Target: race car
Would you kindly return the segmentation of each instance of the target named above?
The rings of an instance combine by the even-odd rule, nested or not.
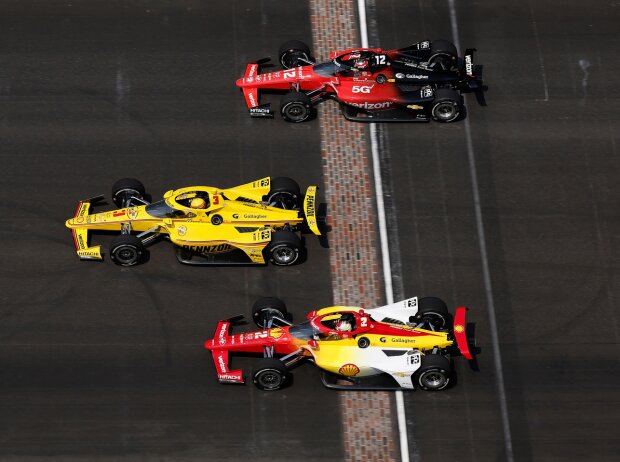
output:
[[[450,357],[460,355],[469,360],[473,359],[472,351],[475,343],[471,326],[466,323],[466,307],[457,307],[453,320],[443,300],[433,297],[411,298],[381,307],[365,310],[361,307],[333,306],[310,312],[305,322],[295,325],[291,324],[284,301],[271,297],[258,299],[252,308],[252,317],[260,331],[231,335],[231,325],[244,317],[238,316],[218,322],[214,338],[205,341],[205,348],[211,351],[219,381],[223,383],[243,384],[244,380],[242,370],[230,368],[230,353],[264,354],[252,371],[252,380],[257,388],[268,391],[280,389],[289,382],[289,369],[304,361],[313,363],[321,369],[323,385],[333,389],[371,389],[390,390],[394,389],[439,391],[448,387],[454,377]]]
[[[247,65],[244,76],[236,81],[236,85],[242,89],[250,115],[254,117],[274,117],[269,104],[260,104],[259,91],[286,91],[281,99],[280,112],[285,121],[299,123],[311,118],[314,106],[327,99],[333,99],[338,102],[346,119],[362,122],[420,121],[433,120],[446,123],[458,120],[464,115],[462,93],[475,92],[480,103],[484,104],[483,96],[482,66],[474,64],[474,49],[467,49],[463,58],[459,57],[455,45],[445,40],[421,41],[404,48],[389,50],[378,48],[355,48],[332,53],[328,62],[315,64],[307,44],[296,40],[283,43],[279,51],[279,60],[284,70],[259,74],[261,67],[269,62],[269,57]]]
[[[72,231],[78,256],[84,260],[102,260],[101,246],[89,246],[87,234],[91,231],[114,231],[120,233],[112,239],[109,250],[111,261],[122,266],[133,266],[145,260],[147,255],[146,245],[159,238],[166,238],[174,244],[178,261],[188,264],[264,264],[268,260],[277,265],[292,265],[298,261],[302,250],[301,232],[310,231],[316,235],[321,235],[316,202],[317,186],[308,186],[305,196],[301,195],[299,185],[292,179],[285,177],[272,178],[266,177],[249,183],[225,189],[206,186],[193,186],[167,191],[161,200],[151,203],[147,201],[144,185],[138,179],[126,178],[117,181],[112,187],[112,200],[119,209],[97,213],[90,213],[91,206],[101,200],[103,196],[80,201],[74,217],[66,221],[66,226]]]

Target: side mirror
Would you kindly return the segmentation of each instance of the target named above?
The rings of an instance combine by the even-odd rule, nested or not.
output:
[[[318,342],[315,340],[312,340],[308,341],[308,346],[313,349],[316,350],[318,349]]]
[[[173,220],[169,218],[164,218],[163,223],[164,221],[164,224],[170,227],[173,227]]]
[[[172,195],[174,191],[173,190],[169,190],[162,196],[166,199],[172,196]]]

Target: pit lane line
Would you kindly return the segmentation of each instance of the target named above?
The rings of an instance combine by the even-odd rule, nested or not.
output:
[[[479,245],[488,314],[496,376],[505,447],[506,462],[513,462],[514,458],[504,379],[497,326],[495,305],[489,266],[486,241],[480,201],[480,196],[475,153],[472,140],[471,127],[467,116],[464,121],[464,126],[468,158],[470,178],[471,182],[475,214],[477,235]],[[448,0],[453,41],[459,51],[461,49],[460,45],[457,14],[454,0]]]
[[[381,175],[381,167],[379,157],[377,128],[375,123],[370,123],[370,137],[376,205],[377,205],[377,220],[379,227],[379,231],[383,276],[385,290],[386,304],[394,303],[394,291],[392,283],[392,277],[385,208],[383,197],[383,181]],[[405,410],[403,392],[399,390],[395,392],[395,396],[399,438],[401,458],[401,462],[410,462],[409,454],[406,415]],[[366,0],[358,0],[358,11],[360,27],[361,46],[366,49],[369,45],[368,40],[368,32],[366,12]]]

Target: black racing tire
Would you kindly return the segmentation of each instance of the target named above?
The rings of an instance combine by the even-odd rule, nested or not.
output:
[[[301,246],[301,241],[298,235],[291,231],[285,230],[278,230],[273,233],[271,241],[267,248],[268,255],[271,262],[276,265],[283,266],[289,266],[294,264],[299,258]]]
[[[127,234],[115,236],[112,240],[110,246],[110,259],[116,264],[120,266],[133,266],[143,261],[147,253],[147,251],[143,243],[137,236]]]
[[[280,63],[284,69],[288,69],[296,67],[300,65],[308,65],[304,62],[300,63],[299,60],[301,58],[307,61],[314,62],[313,58],[312,58],[309,46],[303,42],[298,40],[291,40],[282,44],[279,49],[278,55]]]
[[[451,42],[447,40],[436,40],[431,42],[430,49],[430,57],[428,62],[430,67],[447,71],[453,68],[457,64],[458,52],[455,45]]]
[[[269,320],[274,316],[276,316],[285,320],[288,313],[285,303],[280,299],[273,297],[264,297],[257,300],[252,307],[252,317],[256,325],[260,328],[265,328]]]
[[[456,91],[449,88],[441,88],[435,91],[435,97],[431,105],[431,116],[436,122],[447,123],[452,122],[458,119],[462,112],[463,106],[463,97]]]
[[[416,314],[415,319],[417,323],[426,322],[432,324],[435,329],[438,330],[444,329],[449,323],[449,312],[446,303],[438,297],[424,297],[418,300],[418,311]]]
[[[413,381],[415,386],[427,391],[440,391],[446,388],[450,383],[452,376],[452,369],[450,361],[446,356],[435,354],[427,354],[422,356],[420,368],[413,374]]]
[[[218,214],[216,214],[211,217],[211,223],[216,226],[221,225],[223,222],[224,221],[222,216]]]
[[[112,189],[112,198],[114,203],[120,208],[124,207],[125,200],[133,196],[143,199],[146,193],[143,183],[134,178],[124,178],[114,182]]]
[[[274,391],[283,387],[287,381],[288,377],[288,373],[285,365],[279,359],[273,358],[265,358],[258,360],[255,366],[252,370],[252,378],[255,385],[258,389],[265,391]]]
[[[312,105],[310,97],[304,93],[296,91],[292,91],[282,96],[281,98],[280,111],[282,117],[285,121],[293,123],[300,123],[309,119],[312,114]]]
[[[298,183],[293,179],[286,177],[278,177],[271,180],[270,189],[265,201],[271,206],[284,209],[299,209],[301,201],[301,191]]]

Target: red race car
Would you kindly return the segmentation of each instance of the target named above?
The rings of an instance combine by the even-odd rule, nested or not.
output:
[[[313,115],[313,107],[326,99],[333,99],[339,102],[343,115],[349,120],[367,122],[413,121],[427,121],[433,119],[439,122],[452,122],[464,117],[462,92],[475,92],[479,103],[485,105],[483,93],[486,89],[482,80],[482,66],[473,64],[474,49],[467,49],[463,58],[459,57],[455,45],[446,40],[422,41],[404,48],[389,50],[378,48],[355,48],[332,53],[328,62],[315,64],[308,46],[302,42],[294,40],[281,45],[279,52],[279,60],[284,70],[266,73],[259,73],[262,66],[269,62],[270,57],[248,64],[244,76],[235,83],[243,92],[251,117],[274,117],[269,104],[259,104],[259,91],[286,91],[281,100],[280,112],[285,121],[297,123],[308,120]]]
[[[252,380],[260,390],[276,390],[286,385],[289,378],[289,370],[298,363],[311,362],[321,369],[323,384],[329,388],[342,389],[422,389],[432,391],[444,390],[453,381],[451,357],[460,355],[472,361],[475,342],[473,335],[473,324],[467,324],[465,317],[467,308],[459,307],[452,318],[444,302],[436,297],[411,298],[385,306],[366,310],[359,307],[343,306],[328,307],[309,313],[305,322],[293,326],[289,320],[285,304],[279,299],[268,297],[257,300],[252,311],[253,319],[261,330],[233,335],[229,332],[233,323],[244,318],[240,316],[219,322],[213,338],[205,342],[205,347],[212,352],[219,381],[223,383],[245,383],[240,369],[230,369],[230,353],[263,354],[264,358],[258,361],[252,372]]]

